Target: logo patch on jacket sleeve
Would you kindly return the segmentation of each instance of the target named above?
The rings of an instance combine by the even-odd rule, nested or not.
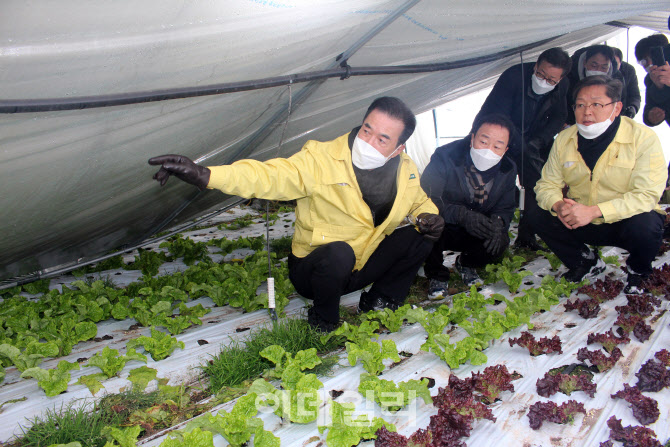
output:
[[[409,180],[410,179],[415,179],[416,177],[414,173],[410,174]]]

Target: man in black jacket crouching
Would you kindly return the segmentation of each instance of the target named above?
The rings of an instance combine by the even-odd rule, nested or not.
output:
[[[421,186],[438,208],[445,221],[445,226],[440,238],[435,244],[425,264],[425,272],[430,281],[429,298],[447,296],[449,269],[444,266],[443,250],[452,250],[461,252],[454,265],[466,285],[471,285],[481,280],[474,269],[498,260],[509,244],[508,229],[516,207],[515,194],[516,165],[508,156],[504,158],[514,126],[506,116],[493,114],[480,117],[475,122],[472,135],[438,148],[433,155],[421,178]]]

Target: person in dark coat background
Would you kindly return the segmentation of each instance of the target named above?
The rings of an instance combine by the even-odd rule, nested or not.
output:
[[[638,62],[645,70],[647,74],[644,79],[645,89],[645,104],[643,112],[643,120],[644,124],[650,127],[655,127],[665,121],[670,127],[670,66],[667,60],[665,64],[660,66],[654,66],[651,56],[652,47],[664,47],[667,51],[668,39],[664,34],[653,34],[642,39],[635,45],[635,55]],[[662,201],[666,202],[670,196],[670,164],[668,170],[669,178]],[[670,238],[670,224],[665,224],[664,238]]]
[[[447,296],[450,271],[444,264],[443,250],[453,250],[461,252],[455,263],[456,269],[466,284],[471,285],[480,280],[475,269],[498,260],[509,245],[508,229],[516,207],[516,167],[513,161],[505,155],[514,125],[506,116],[493,114],[481,117],[475,124],[473,135],[440,147],[435,151],[421,178],[421,186],[437,207],[445,222],[445,226],[440,237],[436,242],[424,265],[425,272],[430,281],[429,297]]]
[[[617,67],[623,77],[628,104],[622,112],[622,115],[633,119],[634,117],[640,109],[641,103],[641,94],[639,88],[639,83],[635,69],[632,65],[624,61],[623,60],[623,52],[618,48],[612,47],[615,59],[618,65]]]
[[[635,55],[639,64],[643,66],[647,74],[644,79],[644,83],[646,88],[645,95],[645,105],[643,113],[643,120],[645,125],[652,127],[659,125],[664,121],[670,126],[670,68],[666,60],[666,65],[658,67],[654,66],[651,57],[651,48],[656,47],[663,47],[668,45],[668,38],[662,34],[653,34],[642,39],[635,45]]]
[[[572,69],[568,76],[570,83],[570,88],[567,95],[568,107],[568,118],[566,123],[570,125],[575,125],[575,117],[573,109],[574,101],[574,87],[585,77],[597,75],[605,75],[622,82],[623,88],[621,99],[623,106],[622,115],[633,118],[639,109],[641,100],[640,92],[638,86],[636,96],[632,97],[628,94],[630,90],[625,75],[618,69],[618,65],[613,47],[605,45],[594,45],[577,50],[572,57]],[[637,78],[635,74],[635,85],[637,85]]]
[[[519,168],[520,181],[525,190],[524,210],[536,205],[533,189],[540,176],[541,170],[552,146],[554,137],[564,127],[568,114],[566,96],[569,86],[566,75],[571,71],[572,61],[568,54],[560,48],[551,48],[541,53],[536,63],[531,62],[513,66],[503,72],[475,118],[475,122],[486,114],[499,113],[508,117],[514,125],[514,130],[510,140],[510,156]],[[529,248],[533,250],[541,249],[530,226],[526,217],[522,214],[515,246]]]

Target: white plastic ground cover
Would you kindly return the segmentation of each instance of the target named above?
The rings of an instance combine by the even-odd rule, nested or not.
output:
[[[415,354],[398,365],[384,371],[380,377],[387,380],[400,381],[430,377],[437,381],[430,393],[435,396],[438,387],[446,386],[451,372],[462,378],[489,365],[504,364],[511,371],[518,371],[524,377],[514,382],[515,393],[505,392],[492,408],[498,422],[476,421],[471,437],[465,441],[471,447],[492,445],[491,438],[500,446],[594,446],[608,438],[607,420],[612,414],[623,420],[623,425],[638,425],[625,401],[610,399],[609,395],[621,389],[624,383],[636,384],[635,372],[659,350],[670,348],[670,313],[666,313],[652,325],[654,332],[649,341],[641,344],[631,335],[631,343],[622,347],[623,357],[610,372],[595,375],[598,391],[593,399],[579,391],[568,397],[559,393],[546,400],[536,394],[535,382],[552,368],[576,362],[577,349],[586,346],[587,333],[608,331],[616,319],[614,307],[627,302],[621,293],[616,299],[605,303],[596,319],[584,320],[574,312],[564,312],[564,300],[550,311],[532,317],[535,328],[531,331],[535,337],[559,335],[563,343],[563,353],[531,357],[524,348],[508,346],[508,338],[519,336],[525,325],[505,334],[484,352],[488,357],[488,364],[477,368],[467,364],[452,371],[437,356],[418,350],[425,339],[425,332],[418,324],[407,326],[397,333],[382,335],[395,341],[399,351]],[[243,340],[250,328],[271,324],[267,311],[262,310],[246,314],[228,306],[216,308],[208,297],[187,303],[211,308],[212,312],[203,317],[203,325],[190,328],[176,338],[185,343],[185,349],[176,351],[165,360],[154,362],[149,357],[148,366],[157,369],[159,377],[170,378],[170,384],[197,383],[201,374],[198,367],[234,340]],[[79,377],[94,372],[88,368],[73,372],[68,392],[49,399],[33,380],[19,379],[18,371],[8,367],[6,380],[0,387],[0,403],[23,398],[27,400],[2,406],[1,443],[20,433],[19,425],[51,408],[69,404],[80,405],[93,400],[87,388],[74,384]],[[378,406],[362,399],[356,392],[363,367],[349,367],[345,353],[341,351],[339,365],[331,376],[322,377],[324,402],[318,424],[323,425],[328,421],[329,407],[328,402],[330,390],[344,391],[338,402],[355,402],[357,412],[383,417],[405,435],[426,427],[436,410],[419,399],[397,415],[383,414]],[[78,344],[65,359],[69,361],[89,357],[106,346],[125,352],[126,341],[149,333],[147,328],[131,328],[135,320],[111,321],[98,324],[98,340]],[[583,402],[588,412],[586,416],[578,415],[573,425],[546,423],[536,432],[529,428],[526,413],[532,402],[549,400],[560,403],[570,399]],[[266,429],[279,436],[283,445],[317,446],[327,434],[319,436],[316,423],[302,425],[286,423],[272,414],[261,414]],[[670,437],[670,389],[656,393],[644,393],[658,401],[661,414],[658,422],[650,425],[662,443]],[[195,240],[216,237],[257,236],[266,233],[263,223],[232,232],[215,229],[197,229],[189,233]],[[545,259],[539,258],[525,267],[534,274],[527,278],[522,288],[538,286],[545,275],[555,275],[561,272],[551,272]],[[130,361],[118,377],[102,382],[105,388],[97,396],[117,392],[131,383],[127,380],[129,371],[143,364]],[[136,280],[140,273],[110,271],[94,274],[104,278],[108,275],[121,285]],[[275,238],[293,232],[285,226],[294,216],[284,213],[274,225]],[[285,311],[290,316],[304,315],[305,300],[297,298],[291,300]],[[510,297],[505,284],[497,283],[483,287],[482,294],[500,293]],[[625,281],[625,275],[618,267],[610,266],[603,274]],[[360,291],[343,297],[342,304],[351,307],[357,306]],[[146,446],[158,446],[165,438],[167,431],[143,442]],[[618,254],[621,260],[626,259],[619,249],[604,248],[604,255]],[[654,266],[670,262],[670,252],[655,260]],[[457,329],[450,333],[454,342],[465,336],[464,331]],[[42,368],[53,368],[61,358],[44,361]],[[248,212],[236,210],[212,223]],[[52,280],[52,287],[76,279],[63,277],[61,281]],[[213,409],[212,413],[232,407],[232,402]],[[216,446],[227,445],[223,438],[215,435]],[[448,255],[444,263],[451,266],[456,256]],[[661,309],[669,310],[670,302],[663,300]],[[183,264],[162,271],[167,274],[173,268],[185,269]],[[600,345],[590,345],[588,349],[597,349]],[[112,340],[103,340],[106,335],[112,336]]]
[[[44,0],[38,8],[21,0],[6,0],[0,3],[0,100],[59,98],[117,94],[243,81],[337,67],[337,55],[364,44],[348,61],[354,67],[362,66],[448,62],[491,54],[561,36],[523,54],[530,61],[546,48],[559,45],[572,50],[622,30],[604,23],[670,8],[669,0],[589,1],[576,0],[515,2],[447,0],[336,0],[252,0],[204,1],[166,0],[130,1]],[[384,95],[399,96],[418,114],[490,83],[506,68],[520,61],[516,56],[456,70],[429,74],[356,77],[300,84],[286,87],[108,108],[0,115],[0,186],[0,235],[0,281],[88,258],[137,243],[167,224],[186,221],[218,203],[234,200],[210,191],[196,194],[190,186],[172,182],[162,190],[150,180],[154,170],[146,165],[147,158],[165,153],[181,153],[206,164],[224,164],[245,157],[262,159],[293,154],[309,139],[329,140],[355,127],[373,98]],[[405,5],[410,8],[368,42],[365,37]],[[290,102],[291,114],[281,151],[277,150]]]

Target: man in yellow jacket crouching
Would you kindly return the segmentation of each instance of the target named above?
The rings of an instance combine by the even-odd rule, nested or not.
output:
[[[557,136],[535,189],[538,205],[543,210],[531,209],[529,217],[538,234],[569,269],[564,278],[578,283],[586,275],[594,276],[604,270],[604,265],[586,244],[616,246],[628,250],[628,282],[623,292],[629,294],[642,292],[644,279],[652,272],[652,263],[662,243],[664,215],[658,204],[666,183],[667,175],[666,164],[659,139],[653,131],[621,115],[621,82],[605,76],[589,76],[578,83],[575,88],[574,106],[577,125],[566,129]]]
[[[418,270],[430,252],[434,241],[440,236],[444,223],[435,206],[421,188],[418,170],[410,158],[404,153],[405,143],[414,130],[416,121],[411,110],[397,98],[383,97],[375,100],[368,109],[361,126],[334,140],[326,142],[308,141],[299,152],[288,158],[271,159],[265,162],[247,159],[223,166],[202,167],[181,155],[164,155],[150,159],[149,164],[162,166],[153,177],[163,185],[173,175],[200,188],[218,189],[228,194],[274,200],[297,200],[295,230],[288,262],[290,278],[299,294],[314,301],[314,306],[308,310],[308,322],[323,331],[332,331],[339,323],[339,304],[340,296],[373,284],[369,291],[361,293],[359,311],[399,307],[404,301]]]

